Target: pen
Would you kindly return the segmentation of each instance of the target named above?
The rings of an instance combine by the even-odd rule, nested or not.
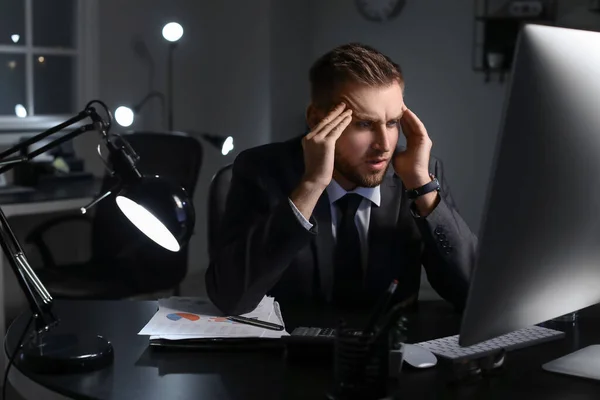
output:
[[[369,320],[363,332],[363,335],[368,336],[374,329],[376,324],[380,317],[384,312],[390,300],[396,289],[398,282],[396,279],[394,279],[382,297],[373,311]]]
[[[400,304],[397,304],[386,314],[381,325],[381,327],[377,332],[371,341],[371,343],[375,343],[382,335],[386,334],[390,329],[398,320],[404,310],[404,305]],[[407,319],[403,317],[403,325]]]
[[[280,325],[256,319],[239,316],[230,316],[226,319],[236,322],[255,326],[267,329],[275,330],[280,331],[284,330],[284,327]]]

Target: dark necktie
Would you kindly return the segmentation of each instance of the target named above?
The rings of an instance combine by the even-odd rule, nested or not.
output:
[[[361,295],[363,283],[362,263],[360,238],[355,222],[355,215],[363,197],[354,193],[348,193],[335,202],[341,213],[341,218],[337,228],[334,261],[334,282],[333,299],[336,304],[343,305],[350,305],[361,300]]]

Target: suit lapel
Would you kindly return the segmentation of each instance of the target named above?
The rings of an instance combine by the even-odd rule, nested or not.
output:
[[[398,269],[393,266],[400,260],[395,260],[396,248],[399,244],[397,233],[398,218],[402,200],[402,182],[394,177],[393,172],[387,174],[380,187],[381,195],[380,207],[372,205],[371,210],[368,235],[368,266],[365,283],[367,293],[371,293],[376,296],[380,296],[382,287],[387,287],[392,279],[399,279]]]

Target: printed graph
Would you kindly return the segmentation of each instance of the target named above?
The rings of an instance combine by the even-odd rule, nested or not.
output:
[[[185,319],[191,321],[196,321],[201,320],[199,316],[195,314],[185,313],[171,313],[166,316],[169,320],[176,321],[180,321],[178,320]]]

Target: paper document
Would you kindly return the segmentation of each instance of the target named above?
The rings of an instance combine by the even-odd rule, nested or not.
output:
[[[151,339],[159,339],[178,340],[208,338],[278,338],[289,335],[285,330],[281,331],[271,330],[231,321],[224,316],[209,301],[198,298],[188,297],[173,297],[158,300],[159,309],[148,323],[142,329],[138,335],[149,335]],[[254,310],[241,316],[270,322],[285,326],[280,312],[278,303],[274,301],[274,298],[265,296]]]

